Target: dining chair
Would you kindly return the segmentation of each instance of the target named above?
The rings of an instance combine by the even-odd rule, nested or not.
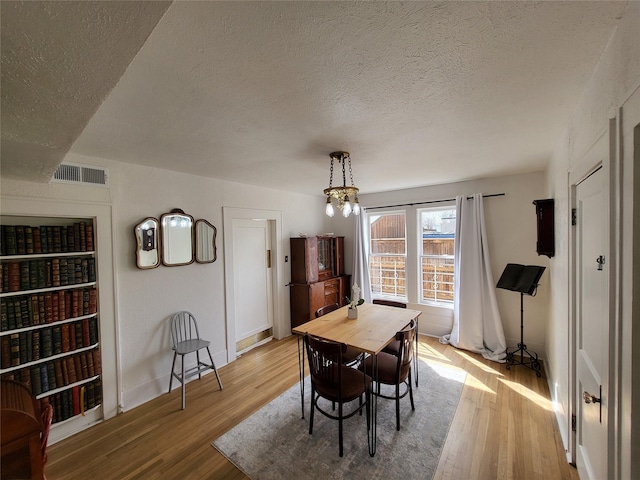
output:
[[[367,432],[370,428],[370,417],[369,413],[371,388],[372,383],[371,378],[362,371],[345,365],[343,360],[343,356],[347,348],[346,344],[329,341],[307,334],[304,339],[310,371],[311,387],[311,408],[309,428],[309,434],[313,433],[314,412],[317,410],[328,418],[339,421],[339,456],[343,457],[343,421],[366,409],[367,425]],[[321,398],[339,406],[337,415],[326,409],[320,404]],[[350,412],[344,413],[344,406],[358,399],[358,406],[349,408]]]
[[[418,321],[416,317],[415,322],[415,328],[416,332],[415,339],[414,367],[415,367],[415,384],[418,388],[419,375],[418,377]],[[373,299],[371,303],[375,304],[389,306],[397,308],[407,308],[407,303],[383,299]],[[390,344],[385,347],[384,352],[398,356],[400,351],[400,342],[393,340]]]
[[[190,313],[186,311],[181,311],[173,315],[171,323],[171,335],[174,353],[170,379],[169,394],[172,388],[172,382],[174,377],[181,383],[182,393],[182,403],[181,408],[185,410],[185,381],[193,376],[197,375],[200,379],[203,372],[210,369],[214,371],[221,391],[223,387],[209,348],[210,341],[202,339],[199,334],[198,325],[194,316]],[[185,355],[196,352],[196,365],[186,370],[185,369]],[[206,350],[210,359],[210,364],[200,360],[200,350]],[[181,373],[175,373],[175,367],[176,359],[179,354],[181,357]]]
[[[401,345],[398,356],[382,351],[377,356],[378,369],[377,374],[376,383],[373,394],[383,398],[395,400],[396,404],[396,430],[400,430],[400,399],[409,394],[412,411],[415,410],[411,380],[411,367],[413,359],[413,355],[415,332],[415,322],[413,319],[407,328],[396,333],[395,339]],[[371,371],[373,358],[369,356],[365,361],[361,363],[360,369],[364,371]],[[381,393],[381,385],[389,385],[395,387],[393,396]],[[404,391],[400,390],[401,385],[404,385]]]
[[[351,366],[355,366],[362,357],[362,352],[359,350],[349,346],[347,346],[347,349],[343,356],[343,360],[344,364]],[[315,317],[318,318],[339,308],[338,302],[333,304],[326,305],[316,310]]]

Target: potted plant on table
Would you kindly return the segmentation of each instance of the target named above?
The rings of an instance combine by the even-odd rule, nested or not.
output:
[[[350,298],[346,296],[346,300],[349,306],[348,309],[348,319],[358,319],[358,314],[357,307],[364,303],[364,299],[360,297],[360,292],[361,290],[357,284],[354,284],[352,288],[352,299],[348,299]]]

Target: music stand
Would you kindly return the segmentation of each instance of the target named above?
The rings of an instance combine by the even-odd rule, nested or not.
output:
[[[525,294],[534,296],[538,287],[538,283],[545,269],[543,266],[528,266],[517,264],[507,264],[497,284],[497,288],[520,292],[521,298],[521,328],[521,338],[517,348],[510,353],[507,349],[506,357],[507,369],[510,369],[511,365],[522,365],[535,371],[537,376],[541,377],[541,367],[538,359],[538,355],[534,352],[529,352],[524,342],[524,317],[523,298]],[[520,353],[520,359],[515,358],[517,353]],[[525,360],[525,352],[529,358]]]

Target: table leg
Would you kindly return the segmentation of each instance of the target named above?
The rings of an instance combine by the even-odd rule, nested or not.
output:
[[[304,343],[304,338],[298,335],[298,351],[299,373],[299,379],[300,387],[301,401],[302,419],[306,418],[305,417],[304,404],[304,352],[305,348]]]
[[[371,374],[372,382],[370,399],[371,403],[369,411],[370,415],[370,429],[368,433],[368,439],[369,453],[371,457],[375,456],[377,445],[377,397],[376,393],[377,385],[378,360],[377,355],[372,355],[372,363],[371,361],[372,369]]]

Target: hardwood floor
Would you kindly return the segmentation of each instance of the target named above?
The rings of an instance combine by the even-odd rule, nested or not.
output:
[[[180,410],[180,389],[165,395],[49,447],[45,470],[48,480],[77,479],[243,479],[247,478],[210,445],[212,441],[298,381],[297,341],[290,337],[254,349],[234,362],[219,369],[224,389],[219,391],[215,376],[211,374],[187,384],[186,410]],[[538,379],[533,372],[523,367],[515,367],[510,371],[503,365],[485,360],[480,356],[440,344],[435,338],[421,336],[420,357],[465,369],[468,373],[462,396],[441,456],[435,479],[578,479],[577,471],[567,463],[552,409],[545,377]],[[407,472],[419,479],[420,472]]]

